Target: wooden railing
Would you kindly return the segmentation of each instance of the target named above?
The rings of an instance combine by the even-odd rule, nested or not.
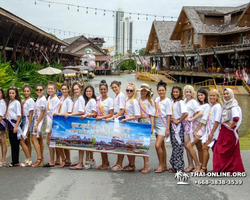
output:
[[[249,87],[244,79],[242,79],[242,84],[246,91],[250,93],[250,87]]]
[[[160,74],[162,74],[166,76],[166,78],[167,78],[174,82],[177,82],[177,80],[173,77],[172,76],[165,72],[160,72]]]
[[[198,82],[194,84],[194,88],[197,87],[208,87],[210,89],[217,89],[217,87],[216,83],[214,79],[210,79],[200,82]]]
[[[219,85],[229,85],[229,84],[229,83],[233,83],[234,84],[230,84],[230,85],[235,85],[236,87],[237,83],[237,79],[234,79],[236,80],[226,82],[224,83],[225,82],[216,84]]]

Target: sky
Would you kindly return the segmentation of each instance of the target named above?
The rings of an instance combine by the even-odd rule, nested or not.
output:
[[[1,7],[22,18],[32,24],[40,28],[43,27],[49,27],[48,28],[42,28],[45,32],[51,32],[61,39],[72,37],[75,35],[68,32],[76,32],[78,36],[80,33],[92,37],[93,35],[101,37],[105,36],[105,46],[113,46],[114,41],[110,37],[114,37],[114,18],[112,17],[112,13],[107,13],[107,11],[103,17],[103,11],[98,11],[95,16],[95,10],[89,10],[87,15],[86,13],[86,9],[79,8],[79,12],[77,12],[77,7],[69,7],[65,5],[60,5],[52,4],[46,3],[36,0],[0,0],[0,7]],[[51,0],[51,2],[59,2],[68,4],[112,10],[116,10],[119,8],[126,12],[142,13],[147,14],[178,17],[183,6],[238,6],[244,4],[249,3],[249,0],[188,0],[190,1],[184,0],[83,0]],[[133,50],[140,49],[146,46],[146,41],[149,35],[154,17],[149,17],[147,21],[145,16],[138,19],[138,15],[132,15],[132,19],[134,24],[134,39],[139,39],[133,41]],[[64,32],[54,31],[54,29],[66,30],[65,35]],[[156,18],[156,20],[163,20],[163,18]],[[171,20],[171,18],[165,18],[165,20]]]

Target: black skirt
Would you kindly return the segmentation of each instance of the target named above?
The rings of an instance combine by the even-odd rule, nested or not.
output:
[[[0,122],[0,131],[5,131],[7,127],[5,128]],[[7,126],[7,120],[6,119],[2,119],[6,124]]]

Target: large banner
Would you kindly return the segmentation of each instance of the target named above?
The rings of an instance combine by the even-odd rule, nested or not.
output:
[[[150,143],[151,129],[151,125],[147,124],[128,122],[123,123],[116,121],[111,121],[107,123],[103,120],[97,120],[93,118],[86,118],[82,120],[77,116],[70,116],[66,120],[64,116],[53,116],[53,122],[51,139],[56,142],[56,147],[59,148],[79,150],[84,150],[102,152],[108,153],[121,154],[141,156],[148,156]]]

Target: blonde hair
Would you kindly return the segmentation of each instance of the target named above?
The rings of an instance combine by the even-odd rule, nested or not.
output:
[[[212,89],[209,91],[209,95],[211,92],[214,92],[218,98],[218,100],[217,100],[220,105],[222,106],[223,104],[223,100],[222,102],[221,96],[217,89]],[[210,101],[210,100],[209,99],[209,101]]]
[[[126,88],[126,89],[130,86],[133,88],[134,92],[132,97],[131,98],[129,102],[132,103],[134,99],[139,100],[137,98],[136,85],[133,83],[129,83]]]
[[[193,86],[189,85],[186,85],[183,90],[183,95],[185,96],[186,91],[189,90],[191,91],[191,98],[194,99],[195,99],[196,95],[196,93]]]

